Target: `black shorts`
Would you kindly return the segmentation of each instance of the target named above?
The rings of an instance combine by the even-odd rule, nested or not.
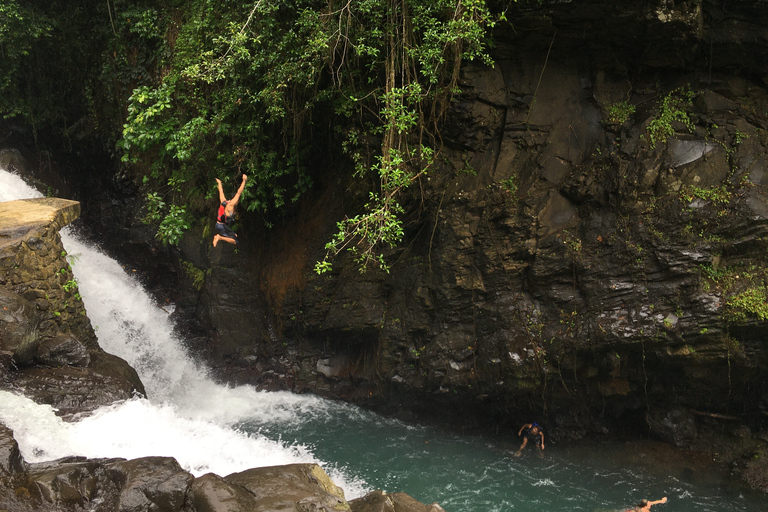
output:
[[[524,437],[525,437],[536,446],[540,447],[542,443],[542,437],[541,433],[535,434],[532,433],[530,429],[526,429],[523,433]]]
[[[229,238],[234,239],[237,243],[237,236],[228,225],[220,222],[216,222],[216,226],[215,227],[217,232],[220,236]]]

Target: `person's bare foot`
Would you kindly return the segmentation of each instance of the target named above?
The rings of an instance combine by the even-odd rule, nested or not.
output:
[[[213,239],[213,247],[216,247],[218,242],[220,238],[220,235],[216,234]]]

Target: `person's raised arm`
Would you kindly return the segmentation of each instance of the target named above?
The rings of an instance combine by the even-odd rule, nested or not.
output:
[[[242,193],[244,189],[247,178],[247,177],[244,173],[243,175],[241,184],[231,202],[233,206],[237,204],[238,203]]]
[[[226,201],[226,197],[223,190],[222,183],[217,177],[216,179],[219,195],[219,203]]]
[[[650,505],[663,504],[667,502],[667,497],[663,497],[662,499],[654,501],[650,501],[649,504]]]

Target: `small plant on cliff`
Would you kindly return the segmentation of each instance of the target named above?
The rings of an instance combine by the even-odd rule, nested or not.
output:
[[[183,261],[182,266],[184,270],[187,275],[192,281],[192,285],[197,291],[201,290],[204,283],[207,272],[197,267],[192,263],[187,261]]]
[[[745,322],[751,315],[762,321],[768,320],[768,288],[762,286],[760,287],[753,287],[728,298],[726,302],[727,313],[730,319],[737,322]]]
[[[506,191],[510,193],[514,197],[516,196],[518,189],[517,181],[514,175],[502,181],[502,185]]]
[[[475,177],[477,176],[477,172],[476,171],[471,165],[468,160],[465,157],[464,161],[464,165],[458,172],[459,175],[467,175]]]
[[[607,118],[607,122],[613,124],[623,124],[635,113],[636,109],[635,105],[632,104],[627,101],[618,102],[609,104],[606,109]]]
[[[69,280],[64,284],[63,283],[62,287],[66,292],[70,292],[78,288],[78,281],[74,278]]]
[[[693,131],[693,123],[688,113],[692,105],[694,94],[687,86],[677,88],[670,92],[662,101],[659,108],[659,115],[651,121],[647,128],[649,136],[651,149],[655,148],[657,143],[665,143],[669,137],[675,134],[675,130],[673,126],[673,122],[679,122],[686,126],[689,131]]]
[[[687,186],[682,189],[680,193],[681,198],[687,202],[691,202],[694,198],[698,198],[716,203],[724,204],[730,202],[732,194],[724,185],[719,187],[712,187],[704,188],[693,186]]]
[[[734,134],[734,145],[738,146],[742,143],[744,139],[749,138],[750,135],[741,131],[737,129]]]

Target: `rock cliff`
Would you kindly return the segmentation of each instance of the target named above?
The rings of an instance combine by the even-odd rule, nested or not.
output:
[[[207,271],[197,302],[186,299],[178,315],[203,320],[193,340],[230,379],[345,398],[395,414],[509,431],[530,417],[541,419],[558,440],[612,432],[648,433],[678,445],[705,448],[740,445],[728,454],[744,466],[765,444],[768,409],[763,387],[768,380],[767,310],[768,174],[768,92],[764,67],[750,56],[768,49],[767,12],[750,3],[674,2],[621,3],[593,2],[550,2],[508,13],[510,23],[495,30],[494,68],[466,65],[458,95],[443,125],[443,167],[415,186],[406,201],[406,236],[402,246],[387,253],[392,272],[359,274],[350,261],[337,261],[333,275],[317,276],[311,270],[338,219],[363,202],[368,190],[344,181],[329,186],[306,205],[303,214],[266,239],[257,240],[238,253],[199,247],[194,235],[182,245],[180,257]]]
[[[194,233],[181,247],[180,257],[205,271],[199,300],[185,299],[182,308],[203,322],[196,339],[214,361],[240,380],[340,396],[389,410],[462,411],[452,420],[510,425],[534,414],[569,436],[629,426],[684,445],[704,419],[743,422],[757,432],[765,428],[768,406],[760,389],[768,379],[766,296],[768,94],[763,66],[749,56],[768,47],[765,11],[743,1],[724,6],[711,2],[651,2],[633,5],[594,1],[552,2],[508,12],[509,22],[494,31],[494,67],[465,66],[460,89],[443,127],[443,167],[415,187],[406,201],[407,232],[403,245],[387,254],[393,272],[361,274],[341,260],[334,275],[318,277],[311,269],[339,217],[364,200],[367,191],[344,181],[330,186],[306,205],[305,214],[239,253],[199,245]]]

